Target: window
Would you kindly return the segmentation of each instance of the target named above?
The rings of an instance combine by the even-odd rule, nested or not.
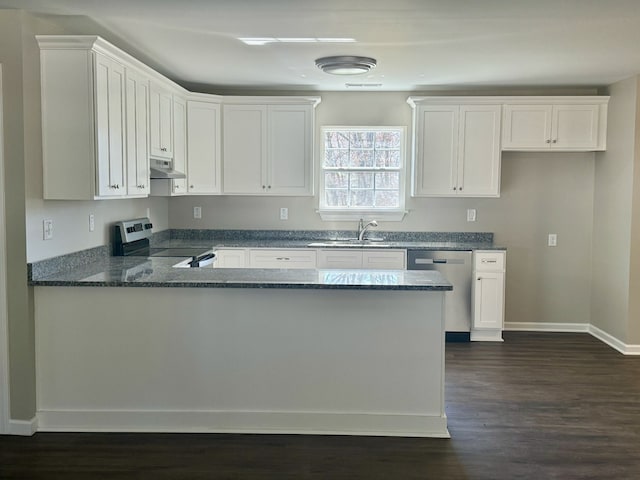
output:
[[[370,214],[389,219],[401,219],[404,214],[404,159],[405,127],[323,127],[322,132],[323,147],[320,187],[320,214],[324,217],[351,219]]]

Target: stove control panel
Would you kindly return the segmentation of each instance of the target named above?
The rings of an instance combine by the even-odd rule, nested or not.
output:
[[[142,218],[118,222],[115,224],[116,230],[116,241],[125,244],[151,237],[152,233],[152,224],[149,218]]]

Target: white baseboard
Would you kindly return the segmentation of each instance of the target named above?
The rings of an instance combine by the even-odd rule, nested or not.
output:
[[[9,434],[19,436],[31,436],[35,434],[38,430],[38,420],[35,416],[32,420],[9,420]]]
[[[529,331],[552,332],[581,333],[588,333],[621,353],[625,355],[640,355],[640,345],[626,344],[613,336],[595,326],[588,324],[566,323],[546,323],[524,322],[506,322],[504,330],[513,331]]]
[[[590,325],[589,328],[589,332],[591,335],[625,355],[640,355],[640,345],[627,344],[621,341],[615,337],[597,327]]]
[[[38,414],[38,431],[79,432],[153,432],[176,433],[244,433],[289,434],[353,435],[384,436],[427,437],[449,438],[446,415],[390,414],[301,412],[194,411],[83,411],[40,410]]]
[[[583,333],[588,333],[590,325],[589,324],[567,323],[554,323],[520,322],[505,322],[505,331],[529,331],[552,332]]]

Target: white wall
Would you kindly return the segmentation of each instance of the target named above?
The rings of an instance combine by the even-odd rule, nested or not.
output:
[[[638,79],[634,77],[611,85],[608,90],[610,97],[608,123],[608,138],[607,151],[597,154],[595,174],[593,244],[592,301],[592,324],[624,342],[629,343],[628,328],[630,294],[637,297],[638,291],[631,292],[629,287],[634,163],[637,126],[636,122],[638,95]]]
[[[408,198],[406,207],[410,212],[402,222],[380,222],[380,229],[400,231],[482,231],[495,232],[495,242],[508,248],[506,321],[514,322],[588,323],[590,318],[591,239],[593,206],[594,153],[503,153],[502,170],[502,194],[500,199],[440,199]],[[313,198],[226,196],[190,197],[172,198],[169,207],[169,223],[172,228],[263,229],[356,229],[356,222],[323,222],[316,213],[317,200]],[[411,107],[405,102],[408,94],[400,92],[352,93],[321,93],[322,101],[317,108],[317,128],[323,125],[411,125]],[[558,233],[558,248],[546,247],[547,233]],[[476,208],[478,221],[473,223],[466,222],[466,208]],[[279,207],[289,207],[289,221],[279,221]],[[202,219],[193,219],[192,206],[202,206]]]

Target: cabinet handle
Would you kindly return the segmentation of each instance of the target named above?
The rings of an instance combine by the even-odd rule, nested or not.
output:
[[[288,257],[276,257],[276,260],[283,261],[288,261],[291,259]]]
[[[112,184],[114,185],[109,185],[109,188],[114,189],[118,189],[120,188],[118,184]]]

